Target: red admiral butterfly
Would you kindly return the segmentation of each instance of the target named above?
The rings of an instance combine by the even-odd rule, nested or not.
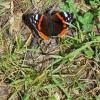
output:
[[[68,23],[72,22],[73,17],[72,14],[73,13],[65,12],[54,12],[56,13],[52,13],[51,15],[46,14],[48,15],[44,14],[45,15],[39,14],[34,14],[36,15],[32,14],[24,14],[22,18],[24,22],[30,29],[36,31],[34,32],[39,34],[36,34],[42,38],[42,39],[47,40],[50,38],[48,37],[54,36],[58,36],[63,37],[66,32],[68,27]]]

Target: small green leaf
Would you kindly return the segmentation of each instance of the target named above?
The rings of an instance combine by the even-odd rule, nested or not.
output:
[[[100,0],[94,0],[92,1],[90,0],[90,3],[93,8],[97,8],[100,3]]]
[[[84,22],[84,18],[80,16],[78,16],[78,20],[83,24]]]
[[[91,32],[92,30],[92,24],[86,24],[82,26],[84,27],[83,28],[85,32]]]
[[[86,57],[91,59],[93,56],[94,52],[90,47],[88,50],[87,48],[84,52]]]
[[[89,12],[85,14],[84,17],[84,23],[86,24],[91,23],[93,19],[93,15]]]

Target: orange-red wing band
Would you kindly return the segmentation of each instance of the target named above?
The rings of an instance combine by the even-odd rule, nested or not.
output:
[[[67,30],[66,23],[63,18],[59,13],[56,13],[56,16],[61,20],[64,25],[63,24],[64,29],[58,34],[58,36],[63,37]]]
[[[38,32],[39,35],[42,39],[47,40],[49,39],[48,36],[47,36],[42,32]]]
[[[41,38],[45,40],[48,40],[48,36],[46,35],[42,32],[41,31],[41,24],[43,20],[43,15],[42,15],[39,20],[39,21],[37,25],[39,32],[38,33]]]
[[[58,34],[58,36],[63,37],[67,30],[68,29],[64,29],[61,31],[62,32]]]
[[[61,20],[63,24],[67,24],[66,23],[63,18],[59,13],[56,13],[56,16]]]
[[[41,30],[41,23],[43,20],[43,14],[40,18],[37,26],[39,31]]]

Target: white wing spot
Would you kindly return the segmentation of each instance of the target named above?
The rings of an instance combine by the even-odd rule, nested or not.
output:
[[[68,19],[69,20],[70,20],[69,16]]]
[[[36,14],[35,19],[36,20],[38,20],[38,14]]]
[[[65,17],[68,17],[68,15],[65,11],[64,13]]]

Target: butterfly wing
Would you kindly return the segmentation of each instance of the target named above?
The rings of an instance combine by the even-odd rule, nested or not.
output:
[[[68,26],[67,22],[68,23],[72,22],[72,14],[68,12],[58,12],[54,14],[53,14],[51,19],[53,26],[53,31],[52,35],[63,37],[67,31]]]
[[[60,14],[59,13],[55,13],[57,14],[53,14],[51,19],[53,27],[53,31],[52,35],[54,36],[58,36],[63,37],[67,29],[67,25],[63,23],[61,19],[56,15],[59,14],[60,17]]]
[[[47,17],[40,14],[34,14],[36,15],[32,14],[24,14],[22,17],[23,20],[26,25],[33,31],[34,30],[36,34],[33,34],[34,35],[37,37],[36,35],[37,35],[45,40],[48,40],[48,36],[44,34],[46,33],[48,28],[46,27],[47,25],[46,21],[47,23]]]

